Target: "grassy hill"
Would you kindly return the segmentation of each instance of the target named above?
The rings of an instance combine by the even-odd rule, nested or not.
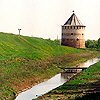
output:
[[[22,90],[38,83],[42,81],[45,79],[49,78],[57,73],[58,73],[62,70],[58,68],[60,67],[58,66],[62,66],[76,64],[89,58],[94,56],[94,52],[93,51],[91,52],[86,50],[78,49],[60,45],[55,41],[50,40],[48,39],[36,38],[24,36],[14,35],[15,34],[0,33],[0,100],[5,100],[3,99],[10,100],[14,99],[14,98],[16,94],[17,93]]]
[[[81,51],[77,49],[73,49],[69,47],[66,47],[62,46],[62,47],[55,42],[47,39],[47,41],[45,38],[45,40],[41,38],[36,38],[24,36],[14,35],[15,34],[0,33],[0,60],[11,59],[16,57],[20,57],[32,59],[43,59],[48,57],[60,55],[64,54],[73,53],[79,52]]]

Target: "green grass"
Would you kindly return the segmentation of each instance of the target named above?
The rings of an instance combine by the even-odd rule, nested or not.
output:
[[[62,70],[58,67],[60,66],[69,65],[73,65],[86,60],[94,56],[94,51],[89,51],[81,49],[71,48],[72,47],[63,46],[59,45],[56,41],[54,41],[47,39],[37,38],[25,36],[21,36],[12,34],[4,33],[1,32],[0,35],[0,100],[3,100],[8,98],[10,100],[14,99],[15,95],[15,93],[17,93],[23,89],[24,89],[37,83],[49,78],[54,75],[60,72]],[[26,86],[23,85],[27,84],[26,85]]]
[[[55,42],[47,39],[47,41],[45,38],[45,40],[41,38],[36,38],[24,36],[14,35],[12,34],[0,33],[0,60],[11,59],[16,57],[20,57],[32,59],[36,60],[39,59],[44,59],[48,57],[54,56],[71,53],[76,53],[82,51],[78,49],[69,48],[71,47],[66,47],[62,46],[62,47]]]

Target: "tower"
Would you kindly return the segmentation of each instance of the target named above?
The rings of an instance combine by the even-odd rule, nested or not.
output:
[[[71,16],[63,26],[62,24],[62,33],[61,44],[67,46],[78,48],[85,48],[85,41],[84,37],[85,29],[86,26],[83,25],[77,17],[74,12],[73,10],[73,14]]]

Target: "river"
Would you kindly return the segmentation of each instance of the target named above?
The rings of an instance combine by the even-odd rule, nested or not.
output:
[[[81,72],[83,70],[81,69],[68,69],[74,71],[74,73],[71,73],[67,72],[68,70],[64,72],[60,73],[56,75],[50,79],[46,81],[32,87],[32,88],[25,91],[21,93],[17,96],[15,100],[31,100],[43,95],[56,88],[62,85],[66,82],[70,80],[73,76]],[[87,68],[92,65],[100,61],[100,58],[94,58],[92,59],[87,61],[76,66],[72,66],[75,67],[83,67],[81,68],[86,67],[87,67]]]

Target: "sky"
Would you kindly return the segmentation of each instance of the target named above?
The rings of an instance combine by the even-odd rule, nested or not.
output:
[[[91,39],[98,40],[96,39],[100,38],[100,31],[99,33],[100,27],[100,0],[0,0],[0,32],[4,32],[18,34],[18,29],[21,28],[21,35],[37,37],[46,38],[56,39],[58,35],[58,38],[61,38],[61,25],[63,25],[68,19],[71,15],[73,10],[75,11],[75,13],[79,19],[82,23],[82,24],[86,26],[85,40],[86,39]]]

